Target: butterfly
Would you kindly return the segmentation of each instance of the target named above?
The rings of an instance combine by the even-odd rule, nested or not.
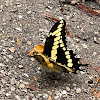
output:
[[[79,64],[79,58],[77,58],[75,57],[76,53],[75,55],[72,50],[68,50],[67,48],[66,35],[66,23],[64,19],[61,20],[55,23],[53,27],[51,29],[44,45],[38,45],[33,48],[30,52],[29,54],[30,56],[34,56],[40,63],[43,67],[50,70],[50,71],[61,72],[70,72],[77,73],[75,72],[80,69],[78,68],[81,66],[83,66],[83,64]]]

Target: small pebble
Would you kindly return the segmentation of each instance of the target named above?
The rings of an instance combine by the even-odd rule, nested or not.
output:
[[[80,41],[79,39],[75,39],[78,44]]]
[[[17,7],[22,7],[22,6],[21,2],[20,4],[17,4]]]
[[[71,1],[72,6],[73,5],[76,4],[76,1]]]
[[[6,50],[4,48],[3,51],[4,52],[6,53]]]
[[[26,98],[23,98],[23,100],[26,100]]]
[[[55,92],[56,93],[54,94],[59,96],[61,94],[60,91],[56,90]]]
[[[76,93],[81,93],[81,88],[77,88],[76,91]]]
[[[38,67],[38,70],[41,70],[41,67]]]
[[[0,63],[0,66],[2,67],[6,66],[2,63]]]
[[[94,22],[90,21],[90,24],[93,25],[93,23]]]
[[[68,91],[64,90],[60,92],[62,93],[60,94],[64,94],[63,95],[68,93],[66,92]]]
[[[28,10],[27,14],[31,14],[33,12],[29,11]]]
[[[21,19],[22,19],[23,16],[22,15],[18,15],[18,18]]]
[[[31,99],[33,100],[37,100],[39,99],[33,98]]]
[[[10,9],[10,12],[17,12],[19,10],[15,8],[14,9]]]
[[[38,80],[36,76],[33,76],[33,80],[37,81]]]
[[[49,9],[51,10],[53,7],[52,6],[48,6]]]
[[[41,96],[37,95],[36,94],[36,98],[39,98]],[[42,94],[41,95],[42,97]]]
[[[66,19],[69,20],[70,18],[70,16],[66,16]]]
[[[74,87],[77,86],[75,83],[73,85]]]
[[[15,87],[11,87],[11,91],[15,91]]]
[[[77,28],[80,28],[80,26],[77,26]]]
[[[93,76],[89,76],[89,79],[93,79]]]
[[[31,61],[35,61],[35,60],[32,56]]]
[[[88,82],[89,84],[93,84],[93,80],[89,80]]]
[[[11,78],[10,81],[11,84],[15,84],[16,81],[15,78]]]
[[[32,44],[31,41],[27,41],[27,44],[30,45]]]
[[[95,31],[95,34],[99,34],[98,30],[96,33]]]
[[[18,65],[18,68],[23,68],[23,66],[22,65]]]
[[[48,98],[48,94],[44,93],[46,94],[43,94],[43,98]]]
[[[84,43],[82,44],[83,48],[87,48],[87,45]]]
[[[30,100],[30,99],[29,95],[27,95],[25,96],[26,100]]]
[[[6,93],[6,96],[10,96],[11,94],[10,93]]]
[[[81,28],[81,32],[84,32],[84,28]]]
[[[48,100],[52,100],[52,97],[50,96],[49,95]]]
[[[25,88],[25,85],[24,84],[20,84],[19,87],[20,88]]]
[[[6,80],[5,79],[1,79],[1,81],[4,85],[6,82]]]
[[[23,88],[23,89],[20,90],[27,93],[27,89]],[[23,93],[22,94],[23,96]]]
[[[13,59],[13,56],[11,55],[7,55],[9,59]]]
[[[65,90],[70,91],[70,88],[68,87],[65,88],[67,89]]]
[[[24,76],[28,77],[30,76],[26,73],[24,73]]]
[[[15,96],[16,100],[21,100],[21,97],[17,95]]]
[[[15,48],[13,47],[12,47],[8,49],[12,52],[15,52]]]
[[[45,30],[43,29],[39,29],[40,32],[43,32]]]
[[[18,27],[14,28],[19,31],[22,31],[22,29]]]
[[[59,98],[59,96],[55,96],[54,99],[54,100],[58,100]]]
[[[0,96],[3,92],[7,91],[6,90],[2,88],[0,91]]]
[[[82,75],[86,73],[85,71],[80,71],[80,72]]]
[[[23,81],[24,84],[27,85],[30,83],[28,82]]]
[[[97,37],[94,37],[93,39],[96,44],[99,44]]]
[[[98,53],[95,52],[94,51],[92,55],[94,56]]]
[[[6,72],[4,70],[0,70],[0,72],[1,74],[5,74]]]

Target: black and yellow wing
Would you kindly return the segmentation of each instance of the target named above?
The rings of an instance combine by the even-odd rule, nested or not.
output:
[[[67,71],[76,72],[79,68],[81,64],[78,63],[79,59],[74,57],[76,56],[75,55],[72,50],[67,50],[66,39],[66,24],[65,20],[61,19],[63,20],[61,20],[56,23],[55,24],[51,29],[49,33],[49,35],[46,40],[44,47],[44,49],[43,54],[50,58],[50,61],[55,64],[59,64],[57,65],[62,67],[60,68],[64,69],[62,70],[66,72]]]
[[[66,36],[65,38],[66,34],[66,24],[65,20],[61,19],[63,20],[61,20],[56,23],[55,24],[51,29],[44,45],[38,45],[31,50],[29,54],[30,56],[34,56],[40,63],[43,67],[52,70],[50,71],[61,72],[72,72],[76,73],[77,70],[79,70],[79,67],[84,64],[79,64],[79,59],[74,57],[76,56],[75,55],[72,50],[68,50],[67,47]]]
[[[51,59],[55,59],[56,62],[56,59],[52,56],[56,56],[54,55],[58,54],[58,52],[62,53],[61,55],[64,56],[63,54],[62,50],[63,51],[64,48],[65,50],[67,47],[65,39],[66,39],[65,35],[66,35],[65,29],[66,23],[64,20],[60,20],[62,21],[59,21],[56,23],[55,24],[51,29],[49,33],[49,35],[46,39],[46,41],[44,47],[44,52],[43,52],[46,56],[51,57],[53,58]],[[64,47],[63,50],[61,47]],[[58,57],[60,57],[59,54]],[[64,58],[63,59],[64,61]]]

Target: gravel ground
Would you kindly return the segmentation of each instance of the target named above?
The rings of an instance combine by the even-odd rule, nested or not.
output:
[[[53,17],[57,18],[62,17],[65,19],[68,26],[68,30],[75,36],[76,35],[80,36],[81,38],[74,37],[73,39],[69,37],[65,38],[68,42],[68,48],[72,49],[77,55],[79,57],[81,57],[81,61],[87,63],[91,64],[93,66],[100,66],[100,18],[95,16],[89,16],[81,11],[75,7],[70,5],[65,5],[64,8],[64,14],[62,14],[60,6],[58,0],[0,0],[0,100],[100,100],[100,98],[96,98],[90,91],[93,87],[96,82],[96,77],[99,77],[100,73],[91,68],[83,67],[87,70],[86,72],[80,71],[77,72],[77,74],[73,74],[63,73],[62,74],[52,73],[52,74],[41,67],[37,60],[28,56],[29,51],[35,46],[33,45],[42,44],[43,44],[45,39],[47,36],[50,29],[54,23],[54,22],[45,18],[44,13],[47,13],[52,14]],[[100,91],[100,84],[98,84],[96,88],[94,93]],[[16,39],[17,37],[21,42],[21,46],[20,48],[17,44]],[[95,41],[99,42],[98,43],[98,44],[94,42]],[[27,89],[30,88],[32,89]]]

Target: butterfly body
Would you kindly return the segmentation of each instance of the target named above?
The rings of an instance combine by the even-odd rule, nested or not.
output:
[[[43,45],[39,45],[33,48],[29,54],[31,56],[33,56],[38,59],[38,60],[44,68],[50,69],[51,71],[60,72],[76,72],[79,68],[81,64],[78,63],[79,59],[74,57],[76,56],[75,55],[72,50],[67,50],[66,39],[65,34],[66,36],[66,24],[65,20],[61,19],[63,20],[61,20],[56,23],[55,24],[51,29],[47,38],[46,37],[46,41],[44,45],[43,47]]]

